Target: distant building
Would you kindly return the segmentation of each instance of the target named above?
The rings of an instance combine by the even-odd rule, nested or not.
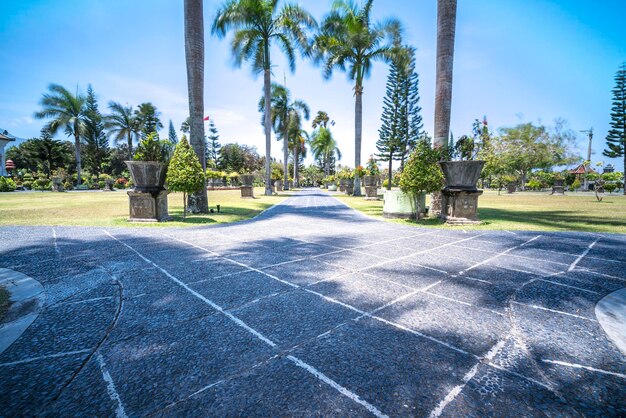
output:
[[[579,166],[572,170],[569,170],[569,173],[574,175],[577,180],[582,183],[584,180],[584,175],[586,174],[585,167],[582,163]],[[596,172],[593,168],[589,167],[589,173],[596,173]]]
[[[5,130],[5,131],[0,132],[0,176],[7,176],[7,173],[5,165],[5,146],[11,142],[15,141],[15,138],[12,136]]]
[[[614,166],[611,164],[607,164],[603,169],[603,174],[606,173],[613,173],[615,170]]]

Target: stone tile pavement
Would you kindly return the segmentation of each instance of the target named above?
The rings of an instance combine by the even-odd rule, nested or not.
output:
[[[243,415],[408,416],[502,416],[584,415],[625,416],[626,412],[626,358],[606,336],[594,313],[594,305],[607,294],[626,286],[626,236],[610,234],[443,230],[419,228],[373,220],[354,211],[322,192],[308,189],[250,221],[222,226],[186,229],[0,227],[0,267],[13,269],[40,281],[46,292],[46,303],[38,318],[0,357],[0,415],[197,416]]]

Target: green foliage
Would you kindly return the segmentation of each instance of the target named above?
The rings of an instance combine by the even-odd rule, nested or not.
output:
[[[168,134],[168,139],[169,141],[172,145],[172,149],[175,149],[176,144],[178,143],[178,139],[176,131],[173,124],[172,120],[169,121]]]
[[[574,191],[579,189],[581,187],[581,183],[580,180],[576,179],[572,184],[571,183],[570,190]]]
[[[141,139],[137,148],[134,158],[135,161],[153,161],[167,163],[169,156],[169,147],[170,145],[168,141],[163,141],[159,139],[158,134],[153,132],[146,135],[145,138]]]
[[[441,154],[437,149],[433,149],[428,141],[424,140],[419,140],[415,149],[410,156],[402,173],[399,186],[403,192],[410,194],[417,198],[420,193],[430,193],[441,189],[444,183],[444,179],[443,174],[438,164]],[[421,210],[416,204],[416,213],[420,214]]]
[[[530,179],[526,184],[526,188],[536,191],[538,191],[542,189],[542,184],[539,180],[535,179]]]
[[[242,144],[235,143],[223,145],[219,151],[217,166],[220,170],[230,172],[235,171],[241,173],[249,173],[262,168],[263,162],[258,153],[255,147],[248,146]]]
[[[126,160],[132,160],[133,140],[139,137],[141,129],[140,122],[135,113],[132,106],[124,106],[117,102],[109,101],[108,106],[111,113],[104,118],[104,126],[108,133],[108,136],[113,138],[115,142],[121,142],[126,141]]]
[[[18,169],[26,169],[29,171],[41,171],[48,175],[53,171],[61,167],[68,166],[73,160],[73,148],[70,142],[63,142],[53,139],[48,129],[45,126],[41,131],[41,137],[27,140],[16,147],[12,147],[7,150],[6,159],[12,159]]]
[[[617,184],[613,183],[605,183],[604,186],[605,191],[608,191],[610,194],[617,189]]]
[[[33,190],[37,190],[41,191],[50,190],[51,188],[51,183],[47,178],[43,177],[39,177],[33,182],[32,187]]]
[[[271,166],[271,180],[282,180],[284,176],[284,170],[282,165],[278,163],[272,161]]]
[[[611,158],[622,157],[626,160],[626,61],[620,67],[615,77],[615,86],[612,91],[613,95],[613,102],[611,110],[611,128],[608,132],[606,137],[607,149],[604,150],[603,155]]]
[[[159,129],[163,128],[163,124],[160,120],[160,113],[154,105],[150,102],[144,102],[146,103],[141,103],[135,111],[134,115],[137,125],[140,129],[142,138],[144,138],[151,134],[157,134]]]
[[[167,186],[170,191],[183,192],[184,208],[183,216],[186,217],[186,194],[194,193],[203,188],[205,184],[205,178],[203,169],[196,154],[189,144],[184,134],[176,147],[168,167],[167,178]]]
[[[15,190],[16,186],[15,182],[11,178],[0,176],[0,192],[11,192]]]
[[[367,163],[365,171],[366,176],[367,175],[380,175],[380,170],[376,161],[373,156],[370,156]]]
[[[104,169],[104,165],[109,157],[110,151],[109,142],[105,132],[103,118],[99,110],[97,100],[93,89],[90,84],[88,87],[84,113],[85,125],[85,144],[84,148],[85,166],[90,172],[99,173]]]
[[[216,163],[218,158],[221,145],[219,142],[219,137],[217,128],[216,128],[213,120],[210,120],[208,129],[209,133],[207,137],[206,146],[206,160]]]
[[[336,173],[336,178],[340,180],[349,179],[353,179],[354,177],[354,171],[347,167],[344,167]]]
[[[335,159],[341,159],[341,153],[331,131],[327,127],[321,126],[312,133],[309,143],[315,159],[322,161],[324,172],[328,176],[331,172],[331,162],[334,170],[334,165]]]

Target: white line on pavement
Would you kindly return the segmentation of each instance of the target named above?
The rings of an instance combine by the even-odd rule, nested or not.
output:
[[[56,230],[53,226],[52,230],[53,234],[53,239],[54,249],[57,255],[58,256],[60,257],[61,256],[57,241],[57,237]]]
[[[11,362],[0,363],[0,367],[17,365],[42,360],[61,357],[78,354],[82,354],[87,353],[91,351],[90,349],[84,349],[82,350],[72,351],[53,354],[35,357],[28,358]]]
[[[380,418],[387,417],[387,415],[383,413],[375,407],[351,391],[342,386],[318,370],[295,357],[288,354],[287,358],[298,366],[306,370],[322,381],[326,383],[341,393],[345,396],[362,405],[371,413]]]
[[[542,361],[546,363],[554,364],[569,367],[583,369],[595,372],[614,376],[626,379],[626,374],[619,373],[595,368],[578,364],[564,362],[555,360],[543,359]]]
[[[565,284],[545,279],[539,277],[538,281],[541,281],[553,284],[564,287],[570,288],[589,293],[594,294],[600,294],[597,292],[575,286]]]
[[[106,367],[104,360],[101,354],[97,354],[96,358],[98,362],[102,373],[103,379],[107,385],[107,389],[109,396],[117,405],[115,412],[118,418],[127,418],[120,396],[116,389],[112,378]]]
[[[496,254],[495,255],[484,260],[471,266],[466,269],[459,272],[459,275],[462,275],[471,270],[475,268],[485,264],[493,260],[502,256],[515,249],[522,247],[531,242],[542,236],[538,235],[519,245],[515,246]]]
[[[589,252],[593,247],[600,239],[600,237],[597,238],[597,239],[593,241],[577,259],[573,262],[572,262],[567,271],[572,271],[577,265]]]
[[[594,322],[598,322],[594,319],[593,319],[586,317],[561,311],[548,308],[536,305],[530,304],[521,303],[516,301],[511,301],[511,303],[517,304],[517,305],[529,307],[535,309],[547,311],[559,314],[578,318]]]

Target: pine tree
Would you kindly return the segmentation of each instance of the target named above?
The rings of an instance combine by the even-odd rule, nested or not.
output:
[[[173,124],[172,120],[170,118],[169,124],[168,135],[168,139],[172,146],[173,147],[175,147],[178,142],[178,139],[176,131]]]
[[[208,129],[209,133],[206,142],[206,156],[207,160],[211,160],[215,163],[217,160],[219,152],[221,145],[219,142],[219,137],[217,128],[216,128],[213,120],[210,120]]]
[[[110,152],[109,142],[106,135],[104,127],[103,118],[99,110],[96,95],[91,85],[88,85],[84,116],[86,129],[84,152],[86,165],[93,174],[101,174],[104,164],[108,159]]]
[[[625,169],[624,172],[624,182],[626,185],[626,62],[622,64],[615,77],[615,87],[612,91],[613,95],[613,104],[611,110],[611,128],[608,132],[606,137],[607,147],[602,154],[611,158],[623,157]],[[623,192],[626,196],[626,187]]]
[[[167,174],[167,186],[170,191],[183,192],[183,200],[184,204],[183,219],[186,219],[187,205],[187,194],[196,192],[204,187],[204,172],[197,155],[188,143],[186,135],[183,135],[176,147],[173,155],[169,163]]]
[[[401,167],[403,168],[407,156],[413,151],[419,139],[423,138],[425,135],[421,113],[421,108],[419,105],[419,77],[415,68],[415,50],[411,48],[409,54],[409,62],[407,82],[407,95],[406,104],[407,108],[406,113],[407,117],[406,128],[407,132],[406,140],[403,144],[401,155]]]

